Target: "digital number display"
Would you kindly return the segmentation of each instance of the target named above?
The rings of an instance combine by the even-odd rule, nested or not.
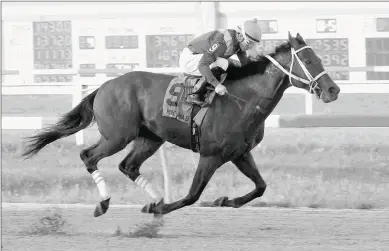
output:
[[[67,69],[72,68],[72,46],[71,25],[71,21],[46,21],[44,22],[33,22],[33,38],[34,60],[34,69]]]
[[[72,82],[73,78],[73,75],[71,74],[35,74],[34,77],[34,82],[37,83],[48,83],[65,82]]]
[[[377,37],[375,38],[366,38],[365,42],[366,46],[365,50],[366,52],[366,66],[389,66],[389,37]],[[367,80],[389,80],[389,72],[367,72]]]
[[[136,35],[131,35],[127,36],[105,36],[105,43],[106,49],[134,49],[138,48],[138,36]]]
[[[262,39],[259,45],[260,46],[255,47],[255,51],[259,54],[266,55],[270,53],[273,53],[276,47],[288,41],[284,39]]]
[[[79,36],[79,48],[82,49],[94,49],[95,47],[95,37],[93,36]]]
[[[317,19],[316,22],[316,29],[318,33],[333,33],[337,32],[337,23],[336,19]]]
[[[130,72],[132,71],[137,67],[139,67],[139,64],[137,63],[109,63],[111,64],[107,64],[106,67],[108,69],[124,69],[129,70],[126,72]],[[123,73],[107,73],[106,76],[109,77],[115,77],[125,74]]]
[[[40,21],[38,22],[33,22],[33,27],[34,33],[49,33],[47,34],[57,33],[61,34],[62,33],[71,33],[71,21]]]
[[[275,47],[281,44],[286,42],[286,40],[284,39],[262,39],[258,46],[256,46],[247,51],[248,56],[254,58],[258,56],[259,55],[266,55],[270,53],[274,52]]]
[[[161,68],[166,67],[170,67],[172,68],[179,67],[179,56],[182,51],[189,43],[194,37],[193,35],[189,34],[182,34],[178,35],[146,35],[146,53],[147,67]]]
[[[389,32],[389,18],[377,18],[376,21],[376,28],[377,32]]]
[[[271,34],[278,33],[278,24],[277,20],[259,20],[258,22],[261,28],[262,33],[265,34]]]
[[[96,69],[96,64],[80,64],[80,69]],[[94,73],[80,73],[80,77],[95,77],[96,74]]]
[[[321,58],[324,68],[329,67],[349,67],[349,45],[348,38],[329,38],[327,39],[305,39],[307,45],[311,46],[317,55]],[[328,75],[334,80],[349,80],[349,71],[338,71],[334,72],[329,70]]]
[[[345,67],[349,66],[349,53],[348,38],[330,38],[328,39],[305,39],[307,45],[311,46],[317,55],[321,58],[324,68],[329,67]],[[256,49],[255,47],[255,53],[265,55],[274,52],[276,46],[286,42],[286,39],[263,39],[260,44]],[[330,77],[334,80],[349,80],[349,71],[335,72],[330,71],[329,73]]]
[[[338,66],[342,67],[343,66],[347,67],[349,64],[348,50],[349,52],[348,39],[346,38],[333,38],[329,39],[307,39],[305,40],[308,45],[312,47],[312,48],[318,55],[322,60],[324,66]]]

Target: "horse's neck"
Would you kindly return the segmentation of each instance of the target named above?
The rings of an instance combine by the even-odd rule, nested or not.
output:
[[[266,88],[272,91],[274,96],[275,95],[282,95],[285,90],[290,86],[288,81],[284,81],[285,77],[287,77],[287,74],[286,74],[276,65],[271,62],[270,62],[266,69],[266,73],[269,77]],[[288,70],[290,67],[291,56],[290,55],[290,51],[286,51],[288,52],[281,52],[277,54],[273,57],[283,68]]]
[[[282,97],[284,92],[290,85],[288,76],[274,64],[270,61],[264,73],[253,76],[254,79],[247,81],[247,84],[250,85],[250,89],[255,93],[255,97],[252,100],[251,106],[257,106],[258,102],[266,102],[266,114],[262,114],[266,117],[272,112],[279,102]],[[289,69],[290,61],[291,57],[287,55],[291,52],[281,52],[275,55],[274,59],[278,61],[284,68]]]

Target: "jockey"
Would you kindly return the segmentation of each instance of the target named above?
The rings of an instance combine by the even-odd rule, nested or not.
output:
[[[215,87],[215,92],[220,95],[225,95],[226,89],[215,77],[211,71],[212,68],[216,67],[220,67],[224,73],[227,69],[229,64],[228,58],[235,54],[237,55],[241,64],[244,65],[249,60],[246,51],[260,43],[262,34],[259,24],[256,18],[245,21],[235,29],[216,30],[208,32],[196,38],[189,43],[187,48],[184,49],[180,55],[179,65],[183,72],[189,75],[202,76],[201,81],[194,87],[193,94],[189,96],[187,100],[200,105],[204,105],[204,101],[201,101],[199,93],[204,93],[206,84],[209,83]]]

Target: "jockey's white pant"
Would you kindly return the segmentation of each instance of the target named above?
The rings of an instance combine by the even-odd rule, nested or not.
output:
[[[183,72],[191,75],[198,76],[202,76],[198,68],[199,62],[204,54],[194,54],[187,48],[185,48],[180,55],[179,62],[179,66]],[[225,71],[227,70],[228,66],[229,63],[227,59],[219,57],[217,57],[216,61],[211,64],[210,67],[211,69],[215,67],[220,67]]]

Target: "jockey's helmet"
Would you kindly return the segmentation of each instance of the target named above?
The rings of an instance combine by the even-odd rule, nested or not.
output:
[[[243,37],[245,43],[248,44],[256,44],[260,42],[261,41],[262,33],[261,28],[257,19],[253,18],[254,19],[245,20],[242,24],[237,26],[237,32],[241,34]]]

